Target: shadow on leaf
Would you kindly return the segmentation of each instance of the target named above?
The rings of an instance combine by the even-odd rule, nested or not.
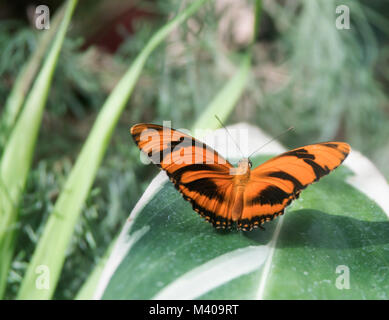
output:
[[[364,221],[352,217],[329,214],[318,210],[303,209],[291,212],[285,218],[277,244],[277,248],[303,246],[321,248],[340,249],[359,248],[378,245],[389,244],[389,221]]]

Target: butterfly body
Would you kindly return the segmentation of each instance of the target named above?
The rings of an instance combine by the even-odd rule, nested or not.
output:
[[[303,189],[338,167],[350,151],[349,144],[342,142],[328,142],[310,145],[291,150],[269,160],[253,169],[250,159],[244,158],[240,160],[237,167],[233,166],[209,146],[180,131],[152,124],[137,124],[131,128],[131,133],[136,144],[153,162],[166,172],[178,191],[183,195],[184,199],[190,202],[194,210],[217,228],[230,228],[235,225],[239,229],[248,231],[261,226],[264,222],[269,221],[284,213],[285,207],[298,197]]]
[[[248,158],[244,158],[239,161],[237,168],[232,168],[231,173],[233,177],[234,190],[232,194],[233,201],[232,212],[232,219],[234,222],[239,220],[243,211],[244,205],[244,192],[247,184],[250,179],[250,174],[251,162]]]

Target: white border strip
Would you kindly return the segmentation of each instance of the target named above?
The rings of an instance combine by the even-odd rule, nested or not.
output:
[[[354,172],[354,175],[347,178],[347,182],[351,185],[365,194],[377,203],[381,207],[389,218],[389,185],[384,177],[370,160],[357,151],[352,150],[350,154],[346,159],[344,163],[350,170]]]
[[[270,276],[272,265],[273,257],[275,252],[277,241],[278,240],[284,217],[282,216],[278,218],[278,222],[272,238],[269,244],[268,245],[270,248],[269,252],[261,277],[260,276],[259,286],[256,299],[261,300],[265,299],[264,298],[264,294],[267,281]]]
[[[168,179],[164,172],[160,172],[151,182],[140,199],[135,206],[125,224],[116,242],[103,270],[93,297],[96,300],[101,298],[112,276],[121,262],[127,254],[131,248],[144,234],[148,232],[150,228],[149,226],[145,226],[130,236],[128,234],[137,216],[154,195],[162,188],[162,186]]]
[[[92,299],[97,300],[101,299],[102,296],[112,276],[121,262],[127,254],[131,248],[143,235],[149,231],[150,227],[149,226],[145,226],[132,234],[131,237],[119,237],[116,243],[111,255],[108,260],[105,268],[100,277],[99,282],[95,291]]]
[[[266,246],[250,246],[245,248],[237,249],[213,259],[186,273],[160,291],[153,299],[172,299],[189,300],[197,298],[213,289],[230,281],[235,278],[259,269],[268,255],[269,248]]]

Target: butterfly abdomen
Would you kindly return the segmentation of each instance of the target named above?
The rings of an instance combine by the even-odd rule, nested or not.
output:
[[[239,220],[243,211],[244,203],[244,195],[245,187],[243,186],[239,186],[235,188],[234,195],[234,203],[232,207],[232,220],[235,221]]]
[[[231,214],[233,222],[239,220],[242,214],[244,206],[244,194],[247,183],[250,178],[250,167],[248,159],[243,159],[239,161],[238,168],[232,168],[231,173],[234,177],[233,179],[234,185],[232,197],[233,199],[232,212]]]

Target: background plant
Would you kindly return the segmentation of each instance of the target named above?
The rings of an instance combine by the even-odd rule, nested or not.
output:
[[[387,22],[384,14],[388,9],[386,2],[347,1],[352,13],[352,30],[341,33],[334,28],[334,9],[338,1],[296,1],[264,1],[260,30],[254,50],[250,80],[243,97],[238,101],[230,122],[247,121],[260,126],[273,135],[294,124],[296,132],[283,137],[283,142],[290,147],[319,140],[344,139],[370,156],[383,171],[388,174],[386,162],[389,154],[388,138],[388,98],[386,93],[388,84]],[[241,65],[241,51],[246,48],[252,35],[250,27],[243,31],[234,27],[233,21],[240,18],[251,21],[254,10],[252,1],[241,1],[238,7],[231,1],[209,1],[200,12],[172,34],[149,58],[127,107],[121,117],[75,230],[54,298],[73,298],[118,231],[142,192],[156,172],[155,168],[141,166],[138,162],[138,150],[133,146],[128,133],[129,126],[140,121],[160,122],[169,118],[175,127],[193,127],[193,119],[199,119],[211,100],[236,73]],[[155,31],[166,22],[167,18],[183,9],[188,3],[179,1],[136,2],[121,5],[123,12],[134,6],[152,14],[152,18],[134,20],[132,33],[125,29],[115,10],[109,18],[105,9],[103,17],[99,9],[118,5],[113,1],[85,1],[77,8],[70,33],[64,43],[50,92],[32,168],[20,210],[19,239],[16,245],[6,297],[14,298],[36,244],[59,193],[88,134],[98,110],[111,90]],[[36,48],[38,33],[30,28],[27,19],[10,13],[11,20],[2,20],[0,24],[0,80],[0,101],[5,101],[22,64]],[[104,19],[106,29],[114,25],[114,29],[124,40],[113,50],[99,43],[94,46],[92,31],[84,27],[88,18],[93,20]],[[307,76],[307,67],[315,66]],[[25,16],[28,9],[18,12]],[[314,44],[311,35],[316,35]]]

